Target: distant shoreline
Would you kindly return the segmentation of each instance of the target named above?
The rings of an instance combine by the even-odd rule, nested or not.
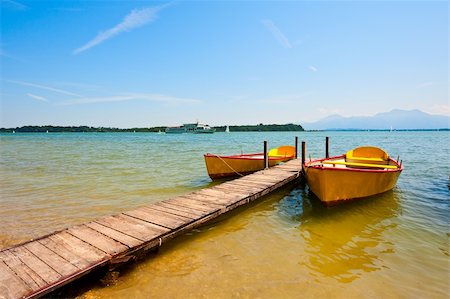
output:
[[[125,129],[102,127],[76,126],[22,126],[24,127],[8,128],[0,128],[0,133],[131,133],[153,133],[164,132],[166,128],[165,126],[142,128],[129,128]],[[387,132],[392,131],[389,129],[339,129],[317,130],[304,130],[302,126],[293,124],[279,125],[265,125],[261,124],[258,125],[229,126],[230,132],[295,132],[349,132]],[[400,129],[394,130],[391,132],[420,131],[450,131],[450,128],[440,128],[438,129]],[[217,126],[213,128],[218,132],[225,132],[227,126]]]
[[[96,132],[102,133],[117,132],[146,132],[153,133],[164,132],[167,127],[166,126],[162,126],[143,128],[130,128],[122,129],[118,128],[102,127],[78,126],[25,126],[13,128],[0,128],[0,133],[61,133],[65,132],[69,133]],[[260,124],[257,125],[228,126],[231,132],[253,132],[284,131],[305,131],[301,125],[291,124],[277,125],[279,124],[270,124],[268,125]],[[215,126],[217,127],[212,127],[218,132],[225,132],[227,126]]]

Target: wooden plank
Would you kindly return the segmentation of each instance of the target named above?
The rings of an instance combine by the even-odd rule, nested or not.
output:
[[[264,171],[264,175],[281,176],[289,176],[293,174],[289,171],[288,171],[285,169],[271,168],[273,169],[271,169]],[[301,170],[297,168],[295,168],[298,170]]]
[[[271,182],[257,181],[250,179],[243,179],[236,182],[233,182],[233,184],[237,184],[247,186],[253,186],[258,188],[265,189],[273,185],[273,183]]]
[[[248,178],[258,178],[266,180],[275,181],[280,180],[280,176],[286,175],[290,176],[291,175],[285,172],[284,171],[278,174],[274,173],[276,172],[271,172],[268,170],[260,173],[255,173],[245,177]]]
[[[184,233],[196,228],[209,221],[216,218],[221,215],[224,211],[224,209],[219,209],[214,212],[203,217],[194,222],[192,222],[186,226],[183,227],[177,230],[174,230],[167,234],[161,237],[161,239],[162,243],[163,243],[177,236],[184,234]]]
[[[289,172],[301,172],[302,168],[301,165],[296,166],[294,165],[284,165],[276,168],[277,170],[281,170]]]
[[[165,201],[161,201],[154,204],[151,206],[165,208],[172,210],[176,212],[181,212],[186,213],[192,215],[192,217],[200,217],[204,216],[208,214],[208,212],[201,211],[193,209],[189,207],[187,207],[175,205]]]
[[[296,172],[290,172],[282,170],[283,171],[278,170],[275,170],[268,172],[266,175],[275,177],[279,179],[280,180],[284,179],[288,177],[290,177],[296,174]]]
[[[111,228],[133,237],[140,240],[145,241],[149,241],[169,231],[169,229],[165,228],[142,221],[138,221],[138,220],[131,217],[126,217],[119,215],[114,216],[104,217],[94,221],[100,224]]]
[[[218,186],[215,186],[210,188],[201,190],[201,191],[193,193],[194,194],[210,196],[218,198],[219,200],[223,200],[226,203],[233,201],[239,200],[248,196],[252,193],[247,190],[243,190],[245,191],[235,189],[233,188],[226,188],[227,190],[226,191],[222,189],[218,188]]]
[[[238,190],[242,189],[245,190],[249,190],[250,193],[254,195],[254,194],[258,194],[262,192],[264,190],[270,187],[272,185],[253,185],[250,180],[247,182],[235,182],[231,184],[223,186],[217,186],[218,189],[227,188],[234,188]]]
[[[43,245],[36,241],[28,243],[23,246],[44,262],[54,270],[62,276],[67,276],[73,273],[78,271],[79,269],[64,259],[56,253],[52,251]]]
[[[259,194],[265,189],[261,189],[257,188],[259,189],[254,189],[245,196],[240,196],[242,197],[235,199],[237,200],[229,201],[228,204],[242,200],[250,197],[259,196]],[[235,186],[232,187],[236,190],[245,190],[245,187],[239,186],[241,187]],[[219,187],[215,190],[227,191],[229,187],[222,187],[224,188]]]
[[[130,248],[143,244],[143,241],[135,238],[131,236],[125,234],[106,226],[100,224],[95,222],[90,222],[85,225],[123,244],[129,247]]]
[[[183,196],[180,196],[173,198],[163,201],[170,204],[183,207],[187,207],[191,209],[196,210],[203,213],[213,213],[219,210],[223,207],[219,206],[208,206],[203,203],[200,203],[194,200],[187,198]]]
[[[238,200],[238,197],[228,198],[222,198],[216,195],[210,194],[194,194],[192,193],[187,195],[189,199],[208,205],[218,205],[222,209],[227,206],[231,202]]]
[[[227,200],[223,200],[223,201],[216,197],[215,194],[213,197],[217,200],[211,200],[210,196],[205,195],[207,194],[202,194],[198,192],[194,192],[185,195],[182,197],[196,204],[199,204],[203,206],[221,208],[225,206],[227,202]]]
[[[114,216],[123,221],[127,221],[131,223],[145,227],[152,230],[152,231],[157,232],[160,234],[158,235],[164,234],[170,231],[170,229],[164,227],[159,225],[155,224],[126,215],[122,213],[115,216]]]
[[[228,199],[223,199],[223,203],[228,207],[229,205],[234,203],[237,202],[247,199],[250,197],[254,196],[254,194],[252,193],[247,193],[249,194],[241,195],[241,196]],[[222,190],[218,189],[215,189],[214,192],[228,192],[228,190],[226,189]],[[212,194],[209,195],[212,196]]]
[[[253,182],[258,184],[263,185],[263,184],[268,187],[272,185],[274,181],[272,177],[272,179],[269,177],[265,178],[261,178],[261,176],[247,176],[240,179],[239,178],[239,182],[247,182],[245,183]]]
[[[181,219],[173,217],[170,217],[166,215],[161,215],[162,212],[156,211],[147,210],[141,207],[141,208],[130,211],[125,212],[122,214],[132,217],[148,222],[158,225],[163,226],[170,229],[174,229],[185,224],[191,221],[185,218]]]
[[[124,251],[128,249],[128,247],[90,228],[84,225],[80,225],[68,229],[67,232],[74,236],[95,247],[103,251],[108,254],[115,255]]]
[[[37,241],[51,250],[58,253],[62,257],[73,265],[79,269],[83,269],[89,266],[90,262],[83,257],[76,251],[74,251],[72,247],[66,245],[61,239],[48,237],[41,239]]]
[[[230,202],[234,202],[241,199],[241,198],[246,197],[249,195],[247,194],[243,195],[239,194],[234,194],[236,193],[231,194],[231,192],[227,193],[222,190],[209,190],[209,189],[202,192],[191,193],[186,196],[192,199],[203,202],[207,204],[216,204],[221,206],[225,206],[229,204]]]
[[[57,281],[63,277],[48,265],[29,251],[23,246],[19,246],[11,249],[10,251],[17,257],[26,265],[31,269],[44,280],[47,284],[51,284]]]
[[[215,212],[223,208],[223,205],[217,205],[211,204],[209,205],[202,201],[199,201],[192,198],[181,196],[176,198],[165,201],[167,202],[176,205],[181,205],[179,206],[187,207],[201,211],[211,213]]]
[[[39,289],[45,286],[47,283],[32,270],[28,267],[18,258],[14,255],[8,250],[4,251],[0,252],[0,262],[3,261],[19,278],[27,284],[30,289],[34,291]]]
[[[175,219],[178,219],[179,221],[190,222],[193,220],[197,219],[199,217],[192,216],[192,215],[189,217],[181,215],[175,214],[171,211],[167,209],[163,210],[160,209],[162,208],[155,208],[152,206],[145,206],[141,207],[145,210],[147,210],[152,212],[156,212],[161,215],[167,217]]]
[[[150,205],[144,206],[145,208],[162,211],[168,213],[180,216],[182,216],[189,219],[194,220],[200,217],[206,213],[202,213],[194,212],[192,210],[186,211],[187,210],[182,210],[182,208],[178,209],[174,206],[172,205],[169,207],[165,205],[157,204],[154,204]]]
[[[277,165],[279,166],[275,166],[274,169],[281,170],[289,172],[296,171],[301,171],[301,165]]]
[[[214,190],[221,190],[226,192],[230,189],[232,189],[242,193],[247,192],[252,195],[256,194],[260,192],[266,188],[267,187],[264,187],[252,185],[248,183],[234,183],[232,184],[228,184],[218,185],[214,187]]]
[[[301,165],[301,159],[299,158],[295,159],[293,159],[283,163],[284,164],[279,164],[282,165]]]
[[[248,186],[252,188],[259,188],[263,189],[271,185],[270,183],[264,182],[259,182],[242,179],[239,179],[231,181],[215,186],[215,187],[222,186],[224,186],[243,185]]]
[[[0,261],[0,298],[10,299],[20,298],[25,296],[32,291],[5,263]]]
[[[245,179],[249,181],[264,182],[271,184],[274,184],[280,181],[278,178],[268,176],[262,177],[264,176],[249,176],[245,178]]]
[[[101,260],[105,260],[106,258],[110,257],[110,255],[85,242],[74,236],[70,234],[66,231],[63,231],[56,234],[49,236],[50,239],[56,243],[62,244],[63,247],[69,248],[71,252],[76,252],[76,254],[83,257],[87,261],[92,264],[92,263],[96,263]]]

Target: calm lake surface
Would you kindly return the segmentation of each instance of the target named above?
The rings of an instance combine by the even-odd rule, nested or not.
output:
[[[203,153],[230,154],[262,151],[262,140],[269,140],[269,147],[294,143],[294,135],[307,142],[307,155],[316,158],[324,156],[324,136],[330,136],[330,155],[337,155],[357,146],[370,144],[384,148],[393,157],[401,156],[405,168],[394,190],[371,198],[327,209],[303,186],[281,190],[255,203],[164,245],[156,256],[146,259],[123,274],[113,286],[105,287],[95,283],[80,294],[81,298],[353,298],[449,298],[449,203],[450,132],[328,132],[234,133],[206,134],[161,135],[153,133],[98,133],[0,134],[0,249],[5,247],[102,216],[120,212],[213,185],[205,171]]]

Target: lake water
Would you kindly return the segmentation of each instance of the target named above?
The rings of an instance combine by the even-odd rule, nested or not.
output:
[[[330,136],[330,155],[337,155],[357,146],[370,144],[384,148],[393,157],[401,156],[405,168],[395,189],[381,195],[327,209],[303,186],[278,191],[247,207],[239,209],[229,215],[164,245],[156,256],[146,259],[124,273],[113,286],[104,287],[95,282],[78,295],[82,298],[354,298],[449,298],[449,207],[450,143],[449,132],[331,132],[235,133],[163,135],[151,133],[128,133],[0,134],[0,249],[5,247],[102,216],[120,212],[213,185],[205,171],[203,153],[230,154],[262,151],[263,140],[269,140],[269,147],[294,143],[294,135],[307,142],[307,155],[316,158],[324,156],[324,136]]]

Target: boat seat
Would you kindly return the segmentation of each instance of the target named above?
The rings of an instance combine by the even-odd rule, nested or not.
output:
[[[322,164],[342,165],[358,168],[373,168],[392,169],[398,169],[398,166],[394,165],[382,165],[378,164],[358,163],[353,162],[335,161],[328,161],[326,161],[328,160],[322,161]]]
[[[268,156],[273,157],[293,157],[295,154],[295,148],[296,147],[284,145],[286,146],[279,146],[281,147],[271,149],[268,153]]]
[[[351,163],[364,163],[384,165],[389,164],[389,157],[387,153],[383,150],[377,147],[368,146],[359,147],[354,149],[347,152],[345,156],[345,161]]]

